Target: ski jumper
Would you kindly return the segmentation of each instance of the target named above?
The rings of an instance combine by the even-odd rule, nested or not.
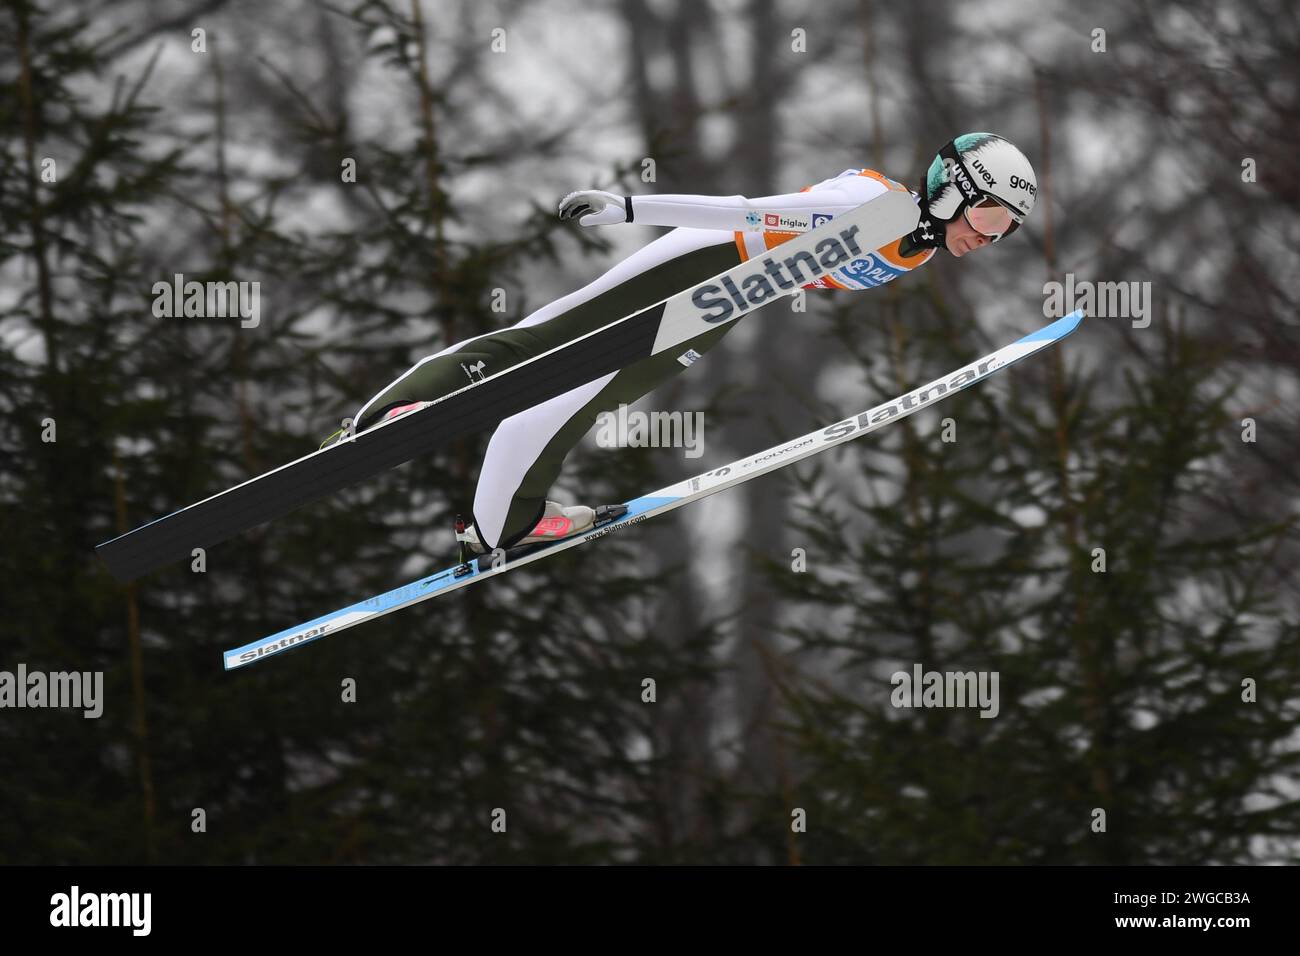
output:
[[[582,288],[535,311],[510,328],[468,339],[427,356],[369,400],[354,417],[358,432],[379,422],[388,411],[413,402],[432,400],[647,307],[788,240],[891,189],[907,191],[902,185],[868,169],[853,169],[795,193],[764,197],[649,196],[633,198],[634,222],[675,227]],[[632,403],[697,362],[737,324],[732,322],[698,335],[675,349],[644,359],[503,420],[493,432],[481,467],[472,512],[478,536],[488,547],[509,547],[530,532],[544,512],[547,493],[559,475],[565,457],[595,423],[599,413]],[[927,247],[904,256],[906,236],[803,286],[857,291],[874,288],[929,261],[936,250]]]

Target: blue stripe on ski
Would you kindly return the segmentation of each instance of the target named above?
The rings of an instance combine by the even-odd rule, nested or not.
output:
[[[625,522],[630,518],[656,509],[677,499],[674,498],[663,497],[645,496],[626,503],[628,512],[615,521],[603,527]]]
[[[332,632],[331,623],[336,625],[357,615],[371,616],[393,610],[415,599],[422,599],[454,585],[460,586],[479,577],[500,572],[493,569],[481,570],[474,560],[465,565],[455,565],[410,583],[226,652],[222,657],[226,670],[242,666],[262,657],[316,640]],[[541,556],[553,548],[562,545],[567,547],[592,537],[602,536],[618,526],[655,511],[678,499],[670,497],[643,496],[626,503],[627,511],[618,518],[583,533],[529,553],[528,557]],[[457,569],[464,567],[464,573],[456,574]]]
[[[1062,338],[1074,330],[1082,320],[1084,314],[1082,310],[1077,310],[1048,325],[1020,339],[1021,343],[1026,343],[1044,340],[1052,340]]]

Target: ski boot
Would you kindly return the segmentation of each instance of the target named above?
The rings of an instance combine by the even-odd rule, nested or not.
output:
[[[531,532],[504,551],[507,561],[544,548],[558,541],[580,534],[618,519],[628,512],[626,504],[602,505],[595,508],[584,506],[567,506],[547,500],[543,516]],[[491,567],[492,555],[480,540],[475,527],[457,516],[455,527],[462,572],[458,568],[458,574],[468,572],[470,561],[477,561],[479,571]]]
[[[378,424],[420,409],[426,406],[430,402],[412,402],[398,404],[384,411],[377,421],[367,427],[373,427]],[[319,448],[323,449],[344,440],[349,435],[349,429],[341,428],[328,437],[320,444]]]

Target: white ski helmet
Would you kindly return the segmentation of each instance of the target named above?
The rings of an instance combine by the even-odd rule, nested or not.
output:
[[[1012,143],[993,133],[975,132],[958,136],[943,147],[930,165],[926,174],[925,195],[930,216],[949,223],[969,208],[991,198],[1011,213],[1011,226],[995,239],[1009,235],[1031,212],[1035,203],[1037,186],[1034,170],[1026,156]]]

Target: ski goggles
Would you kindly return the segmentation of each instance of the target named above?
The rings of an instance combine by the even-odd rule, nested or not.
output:
[[[994,199],[986,197],[973,206],[969,205],[964,209],[964,216],[969,225],[978,233],[996,241],[1014,232],[1019,224],[1009,209]]]

